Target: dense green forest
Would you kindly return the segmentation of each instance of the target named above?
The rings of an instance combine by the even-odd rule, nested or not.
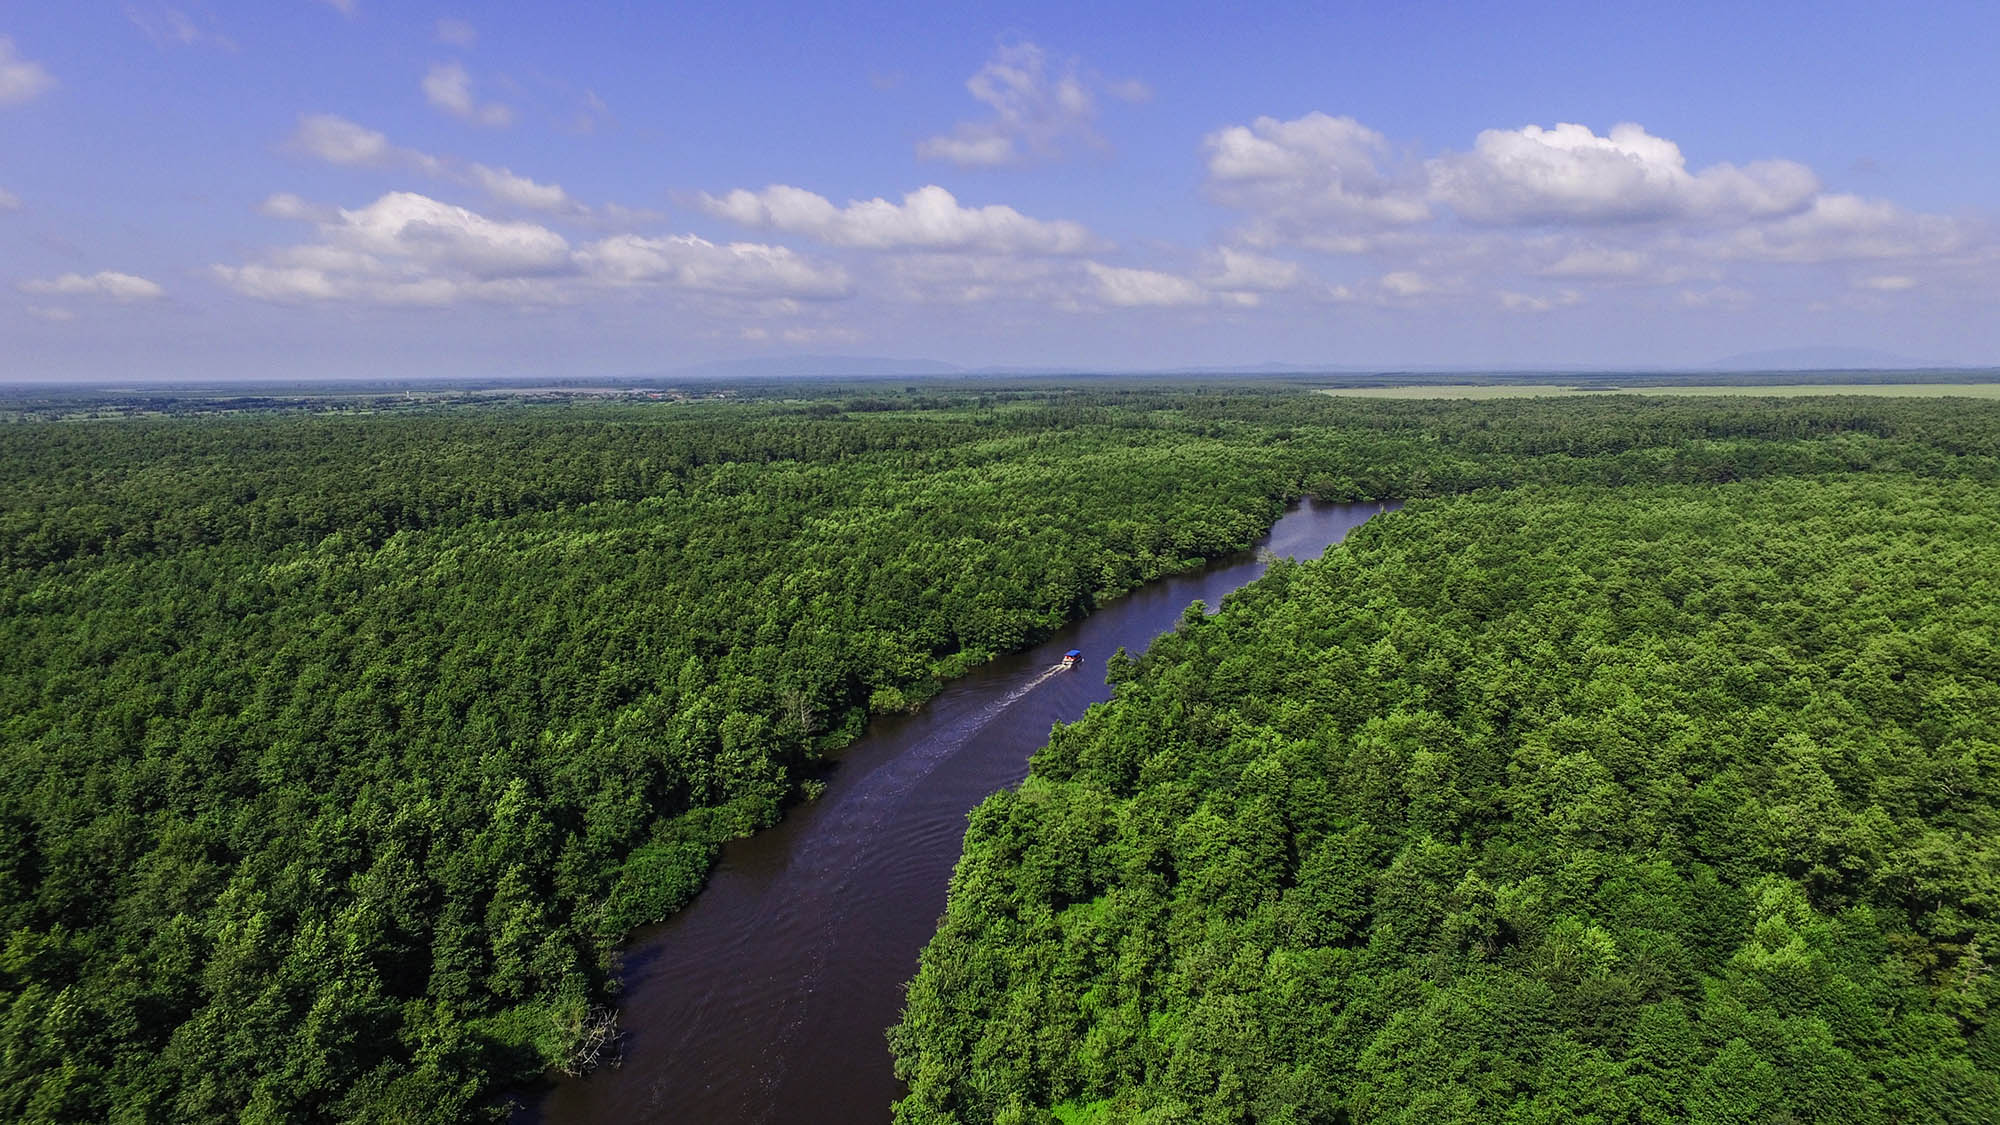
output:
[[[2000,489],[1993,481],[1895,474],[1789,475],[1717,486],[1531,486],[1414,503],[1361,529],[1320,563],[1278,566],[1211,617],[1193,610],[1140,660],[1113,668],[1117,699],[1055,732],[1020,791],[996,795],[975,812],[944,920],[892,1037],[909,1091],[899,1122],[1964,1122],[2000,1121],[2000,986],[1991,970],[2000,942]]]
[[[1959,499],[2000,478],[2000,410],[1906,400],[1373,404],[1277,389],[910,389],[815,402],[465,407],[353,416],[261,415],[20,424],[0,428],[0,1119],[29,1121],[457,1120],[498,1112],[499,1092],[545,1068],[575,1065],[614,984],[614,948],[698,890],[720,840],[770,823],[873,712],[899,710],[966,669],[1151,578],[1251,543],[1289,498],[1473,497],[1412,508],[1405,566],[1468,566],[1430,609],[1410,601],[1402,633],[1355,638],[1410,654],[1413,673],[1383,664],[1378,722],[1480,729],[1452,708],[1450,657],[1394,646],[1478,606],[1495,622],[1537,613],[1535,579],[1477,545],[1481,534],[1587,558],[1567,523],[1493,524],[1486,512],[1720,504],[1720,495],[1771,521],[1773,551],[1792,542],[1782,495],[1711,487],[1740,479],[1801,489],[1802,505],[1825,480]],[[913,996],[900,1046],[913,1077],[911,1116],[967,1119],[1104,1099],[1172,1108],[1159,1036],[1178,1043],[1196,1024],[1171,985],[1187,947],[1127,919],[1108,872],[1082,861],[1125,854],[1145,772],[1104,790],[1089,833],[1052,836],[1078,860],[1049,888],[991,841],[1051,795],[1110,783],[1058,763],[1076,747],[1146,708],[1170,668],[1257,626],[1248,607],[1169,644],[1110,712],[1062,734],[1038,762],[1036,780],[980,814],[950,918]],[[1870,910],[1908,978],[1868,978],[1855,1019],[1881,1019],[1895,1044],[1937,1044],[1936,1078],[1882,1079],[1879,1104],[1993,1065],[1967,1030],[1954,1055],[1939,1019],[1981,1028],[1983,905],[1961,889],[1991,861],[1938,842],[1915,885],[1853,882],[1887,872],[1887,850],[1837,855],[1831,888],[1787,871],[1660,855],[1704,903],[1740,904],[1766,874],[1793,880],[1800,907],[1786,917],[1819,942],[1849,911]],[[1433,849],[1399,859],[1420,829],[1323,801],[1260,879],[1290,881],[1321,837],[1349,839],[1341,864],[1414,865],[1423,878],[1457,865],[1492,891],[1483,964],[1510,973],[1522,950],[1544,948],[1523,900],[1569,910],[1634,962],[1627,930],[1541,874],[1540,819],[1503,848],[1508,749],[1452,778],[1454,822],[1421,822]],[[1157,721],[1211,783],[1218,857],[1234,855],[1237,725],[1282,702],[1323,724],[1295,768],[1346,801],[1345,680],[1302,683],[1289,703],[1265,691],[1319,673],[1269,649],[1238,650],[1238,679],[1219,678]],[[974,920],[976,903],[1038,926],[1033,941],[1087,916],[1144,972],[1137,1000]],[[1980,832],[1931,796],[1944,783],[1972,818],[1991,804],[1984,759],[1877,799],[1895,829]],[[1263,1069],[1192,1039],[1248,1098],[1340,1062],[1282,1055],[1296,1040],[1259,1030],[1252,1009],[1231,1010],[1241,1036],[1265,1035]],[[1710,1033],[1704,987],[1735,914],[1637,987],[1650,1004],[1670,990],[1699,1036]],[[1350,958],[1359,937],[1385,932],[1373,907],[1297,924],[1301,951]],[[1222,949],[1282,891],[1146,917],[1214,931]],[[1533,729],[1569,675],[1524,659],[1508,738]],[[1831,807],[1848,808],[1878,783],[1829,765]],[[1963,714],[1992,716],[1974,663],[1954,672]],[[1629,597],[1699,606],[1707,586],[1651,588],[1636,574]],[[1283,567],[1253,598],[1279,606],[1289,585],[1333,579]],[[1622,1041],[1583,1037],[1576,1064],[1615,1061]],[[1893,1022],[1904,994],[1936,997],[1929,1022]],[[1453,1064],[1489,1082],[1517,1073],[1474,1057]],[[944,984],[951,961],[981,966],[978,983]],[[1841,967],[1869,954],[1833,928]],[[1294,622],[1330,596],[1299,586]],[[1374,999],[1366,1017],[1388,1020],[1403,992]],[[1160,896],[1187,888],[1166,858]],[[1982,603],[1975,589],[1955,603],[1966,614]]]

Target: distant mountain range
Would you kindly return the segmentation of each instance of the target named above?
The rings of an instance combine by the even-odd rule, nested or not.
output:
[[[962,375],[1028,376],[1109,374],[1224,375],[1495,374],[1503,369],[1476,365],[1370,365],[1267,362],[1238,365],[1206,365],[1169,368],[1123,368],[1104,366],[964,366],[934,359],[828,355],[803,355],[717,360],[630,378],[689,379],[754,379],[823,376],[844,377],[880,377]],[[1874,371],[1910,371],[1955,369],[1967,366],[1922,359],[1873,349],[1820,346],[1746,352],[1699,364],[1616,367],[1596,365],[1551,365],[1544,367],[1507,367],[1505,372],[1600,373]]]
[[[1958,367],[1962,365],[1920,359],[1872,349],[1835,347],[1802,347],[1742,353],[1726,357],[1702,366],[1699,370],[1736,371],[1789,371],[1920,370]]]
[[[760,357],[711,361],[658,373],[659,378],[744,379],[815,376],[929,376],[965,373],[966,368],[937,360],[827,355]]]

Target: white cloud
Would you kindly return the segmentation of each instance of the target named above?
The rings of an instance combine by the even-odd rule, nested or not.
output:
[[[721,197],[702,195],[700,205],[711,214],[750,228],[801,234],[833,246],[870,249],[916,249],[1059,255],[1081,253],[1098,245],[1087,229],[1076,222],[1036,220],[1006,206],[963,207],[948,190],[932,184],[905,195],[900,205],[879,197],[838,208],[824,197],[797,187],[773,185],[756,193],[739,188]]]
[[[337,209],[317,206],[292,193],[275,193],[264,200],[258,207],[259,213],[272,218],[297,221],[327,221],[337,215]]]
[[[436,37],[440,43],[466,49],[474,47],[477,41],[477,30],[470,22],[463,19],[444,18],[436,21],[435,30]]]
[[[582,210],[560,185],[539,183],[505,168],[497,169],[475,163],[470,170],[473,181],[496,200],[525,209],[555,212],[576,212]]]
[[[943,160],[962,167],[981,167],[1000,166],[1014,163],[1020,155],[1015,142],[1011,137],[997,134],[971,135],[962,130],[956,134],[935,136],[921,143],[918,149],[920,158]]]
[[[101,298],[122,301],[149,300],[164,297],[165,290],[153,281],[133,275],[114,271],[101,271],[91,275],[69,273],[50,280],[33,280],[21,283],[18,288],[25,293],[40,295],[75,296]]]
[[[1973,223],[1948,217],[1911,213],[1887,200],[1869,199],[1849,194],[1829,194],[1816,197],[1807,209],[1776,222],[1743,228],[1705,246],[1705,251],[1719,258],[1803,263],[1832,261],[1938,257],[1965,250],[1979,233]]]
[[[6,189],[0,187],[0,212],[16,211],[22,209],[22,202],[19,197]]]
[[[1114,98],[1132,104],[1142,104],[1150,101],[1154,95],[1153,87],[1141,80],[1134,77],[1107,83],[1104,88]]]
[[[1275,292],[1295,288],[1305,280],[1305,272],[1298,263],[1230,247],[1220,247],[1214,254],[1213,268],[1203,279],[1205,286],[1220,291]]]
[[[575,201],[560,185],[541,183],[507,169],[478,164],[465,164],[392,144],[384,134],[335,115],[323,114],[304,116],[284,147],[291,151],[340,166],[409,169],[430,176],[474,185],[498,201],[519,208],[563,214],[578,219],[590,217],[590,209]],[[280,197],[275,196],[262,207],[266,214]],[[607,212],[636,215],[616,208],[607,208]],[[281,218],[301,217],[278,213]]]
[[[1742,289],[1730,286],[1716,286],[1700,290],[1689,289],[1680,291],[1677,295],[1677,300],[1682,306],[1695,309],[1718,308],[1734,310],[1744,308],[1755,301],[1752,294]]]
[[[1966,284],[2000,259],[2000,245],[1988,223],[1970,218],[1912,213],[1886,200],[1824,191],[1811,168],[1783,158],[1692,167],[1680,146],[1635,124],[1618,124],[1603,136],[1579,124],[1485,130],[1467,150],[1420,156],[1353,119],[1314,112],[1288,121],[1267,117],[1214,131],[1203,142],[1208,197],[1241,213],[1243,222],[1228,235],[1235,246],[1266,251],[1287,247],[1370,259],[1380,278],[1346,290],[1356,300],[1456,299],[1483,289],[1516,311],[1536,311],[1546,279],[1567,279],[1593,286],[1668,286],[1705,281],[1681,300],[1734,306],[1749,298],[1729,282],[1732,263],[1880,262],[1879,276],[1920,278],[1942,268]]]
[[[1221,201],[1254,214],[1253,232],[1268,240],[1291,241],[1337,251],[1356,248],[1355,236],[1371,229],[1425,223],[1444,207],[1463,221],[1495,226],[1629,223],[1674,219],[1713,222],[1790,215],[1810,205],[1820,187],[1807,167],[1785,160],[1760,161],[1741,168],[1722,163],[1691,174],[1679,146],[1631,124],[1619,124],[1605,137],[1574,124],[1481,132],[1470,152],[1444,154],[1420,164],[1396,161],[1385,137],[1352,119],[1315,112],[1287,122],[1267,117],[1212,133],[1205,142],[1211,192]]]
[[[893,256],[886,263],[888,275],[896,287],[893,295],[908,301],[968,304],[1018,300],[1067,307],[1077,306],[1086,281],[1076,276],[1074,260],[967,253],[949,255],[918,253]]]
[[[496,102],[479,103],[474,94],[471,76],[461,63],[434,63],[420,84],[427,100],[433,107],[470,122],[488,127],[504,127],[513,121],[511,108]]]
[[[241,294],[263,300],[282,302],[339,299],[343,294],[343,286],[327,271],[310,267],[261,264],[247,264],[240,266],[216,266],[212,268],[217,278]]]
[[[734,296],[832,299],[850,296],[853,287],[847,273],[838,266],[815,263],[784,247],[750,243],[716,244],[692,235],[652,238],[621,234],[586,246],[576,254],[578,263],[591,277],[617,284],[657,282],[688,290]]]
[[[1562,123],[1549,130],[1532,124],[1516,130],[1486,130],[1477,136],[1472,152],[1444,156],[1429,162],[1430,196],[1470,221],[1495,224],[1606,223],[1683,219],[1710,221],[1791,214],[1809,205],[1819,190],[1819,181],[1808,167],[1788,160],[1762,160],[1740,168],[1724,163],[1690,174],[1679,146],[1632,123],[1618,124],[1604,137],[1579,124]]]
[[[1917,279],[1904,275],[1877,275],[1857,279],[1854,284],[1858,288],[1881,292],[1898,292],[1910,290],[1918,286]]]
[[[1108,304],[1121,307],[1173,307],[1199,305],[1207,302],[1209,294],[1198,282],[1185,277],[1160,271],[1106,266],[1093,261],[1084,264],[1095,284],[1097,298]]]
[[[1355,248],[1354,236],[1359,232],[1424,222],[1432,216],[1421,183],[1394,167],[1387,139],[1351,118],[1313,112],[1290,122],[1262,116],[1247,126],[1232,126],[1210,134],[1203,142],[1211,193],[1220,203],[1245,210],[1254,217],[1248,237],[1260,244],[1291,242],[1337,253]]]
[[[264,262],[213,268],[218,279],[245,295],[278,301],[357,300],[406,304],[446,304],[462,298],[530,303],[558,300],[553,279],[573,271],[569,244],[558,233],[531,223],[496,221],[463,208],[411,192],[390,192],[364,208],[323,210],[279,196],[273,210],[314,222],[322,241],[275,251]]]
[[[958,123],[950,132],[926,139],[917,146],[919,158],[943,160],[964,167],[994,167],[1056,157],[1072,142],[1097,147],[1104,143],[1094,127],[1097,114],[1095,88],[1127,102],[1144,101],[1152,95],[1149,87],[1135,79],[1109,83],[1084,75],[1075,59],[1057,60],[1036,44],[1026,42],[1000,46],[965,84],[969,93],[992,112],[990,117]]]
[[[390,192],[363,209],[339,211],[339,222],[325,226],[334,244],[389,258],[404,259],[484,277],[533,275],[560,272],[568,265],[569,245],[561,235],[537,224],[491,220],[470,210],[410,192]]]
[[[1565,290],[1552,295],[1536,295],[1502,290],[1497,295],[1500,305],[1504,311],[1527,313],[1545,313],[1558,308],[1573,306],[1581,302],[1581,294],[1573,290]]]
[[[66,322],[78,319],[75,310],[64,307],[48,306],[28,306],[25,310],[30,317],[49,322]]]
[[[333,164],[356,166],[373,166],[387,163],[394,150],[385,135],[334,115],[321,114],[302,117],[289,145],[295,150]]]
[[[1105,306],[1126,308],[1199,306],[1217,303],[1246,307],[1258,305],[1266,294],[1306,288],[1311,279],[1299,264],[1228,247],[1206,254],[1199,271],[1193,274],[1106,265],[1096,260],[970,252],[948,255],[922,253],[893,256],[886,262],[889,277],[898,285],[892,295],[911,302],[969,304],[1024,302],[1075,312]]]
[[[1543,276],[1563,278],[1621,278],[1638,276],[1647,269],[1650,260],[1646,254],[1635,250],[1610,248],[1586,245],[1571,250],[1560,258],[1538,270]]]
[[[356,0],[320,0],[326,5],[333,8],[349,18],[353,18],[356,14],[357,10]]]
[[[572,131],[581,134],[593,133],[602,122],[610,118],[610,111],[607,103],[593,90],[586,89],[571,120],[570,127]]]
[[[0,36],[0,107],[23,104],[38,97],[56,84],[54,77],[41,64],[19,57],[11,37]]]
[[[606,203],[593,208],[586,208],[579,204],[579,217],[587,219],[590,223],[602,229],[616,230],[656,224],[666,218],[663,213],[654,209],[629,207],[618,203]]]
[[[1359,236],[1381,228],[1422,224],[1438,218],[1440,207],[1466,222],[1495,226],[1548,225],[1580,226],[1672,220],[1719,223],[1786,216],[1807,210],[1819,196],[1819,181],[1808,167],[1786,160],[1761,160],[1740,168],[1724,163],[1690,173],[1678,144],[1624,123],[1602,136],[1575,124],[1483,131],[1469,152],[1449,153],[1421,162],[1397,160],[1385,137],[1353,119],[1314,112],[1287,122],[1268,117],[1212,133],[1204,140],[1210,190],[1219,201],[1252,214],[1254,233],[1268,241],[1290,241],[1340,252],[1370,248]]]
[[[414,150],[393,145],[384,134],[333,114],[301,115],[298,126],[283,146],[290,151],[329,163],[347,167],[408,168],[429,175],[443,175],[446,170],[444,162],[433,156]]]
[[[520,304],[551,304],[581,299],[594,289],[654,286],[705,294],[762,299],[837,298],[851,293],[851,281],[837,266],[813,262],[785,248],[747,243],[719,245],[691,236],[649,238],[625,233],[575,248],[559,233],[534,223],[492,219],[471,210],[411,192],[389,192],[362,209],[319,208],[293,196],[275,196],[264,205],[266,213],[313,223],[319,241],[275,249],[256,262],[212,267],[219,281],[249,297],[282,302],[355,301],[389,304],[445,305],[467,300]]]
[[[230,52],[237,50],[237,44],[219,31],[213,17],[203,14],[198,17],[176,7],[152,3],[143,8],[135,3],[128,3],[124,10],[127,17],[156,47],[188,47],[207,46]]]
[[[1383,291],[1393,296],[1403,298],[1411,298],[1435,292],[1438,287],[1421,275],[1413,271],[1395,271],[1386,274],[1378,279],[1378,284]]]

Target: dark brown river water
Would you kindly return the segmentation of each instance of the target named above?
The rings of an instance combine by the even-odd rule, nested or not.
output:
[[[1032,649],[1002,657],[953,682],[915,715],[875,719],[866,735],[840,754],[821,799],[792,809],[778,826],[727,845],[705,890],[668,922],[636,934],[626,953],[621,1025],[625,1033],[623,1065],[555,1086],[542,1101],[515,1114],[516,1125],[619,1125],[644,1122],[882,1124],[903,1089],[893,1074],[884,1032],[900,1017],[904,987],[945,906],[948,877],[960,854],[967,813],[990,793],[1019,783],[1054,722],[1077,720],[1090,704],[1110,698],[1102,660],[1120,646],[1136,654],[1173,625],[1195,599],[1211,606],[1262,574],[1268,554],[1312,559],[1385,506],[1322,504],[1308,500],[1284,514],[1255,551],[1216,561],[1201,571],[1163,579],[1123,597]],[[1060,656],[1071,647],[1084,651],[1082,667],[1059,671]]]

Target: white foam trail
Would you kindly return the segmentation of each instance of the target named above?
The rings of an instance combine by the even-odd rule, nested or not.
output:
[[[788,1010],[787,1017],[760,1054],[764,1066],[756,1081],[763,1090],[775,1089],[789,1070],[789,1049],[806,1022],[806,1000],[817,990],[844,915],[854,904],[851,893],[854,880],[886,824],[893,822],[892,809],[943,761],[965,747],[974,736],[1009,707],[1069,666],[1058,662],[997,700],[991,702],[866,779],[861,786],[842,795],[836,822],[822,831],[819,847],[807,862],[792,864],[784,876],[794,893],[778,896],[760,914],[754,925],[790,929],[803,921],[802,914],[818,914],[806,927],[814,936],[800,935],[799,959],[783,971],[793,982],[779,1003]],[[727,976],[718,973],[712,988],[721,988]],[[760,1122],[769,1120],[769,1110],[755,1117]]]

